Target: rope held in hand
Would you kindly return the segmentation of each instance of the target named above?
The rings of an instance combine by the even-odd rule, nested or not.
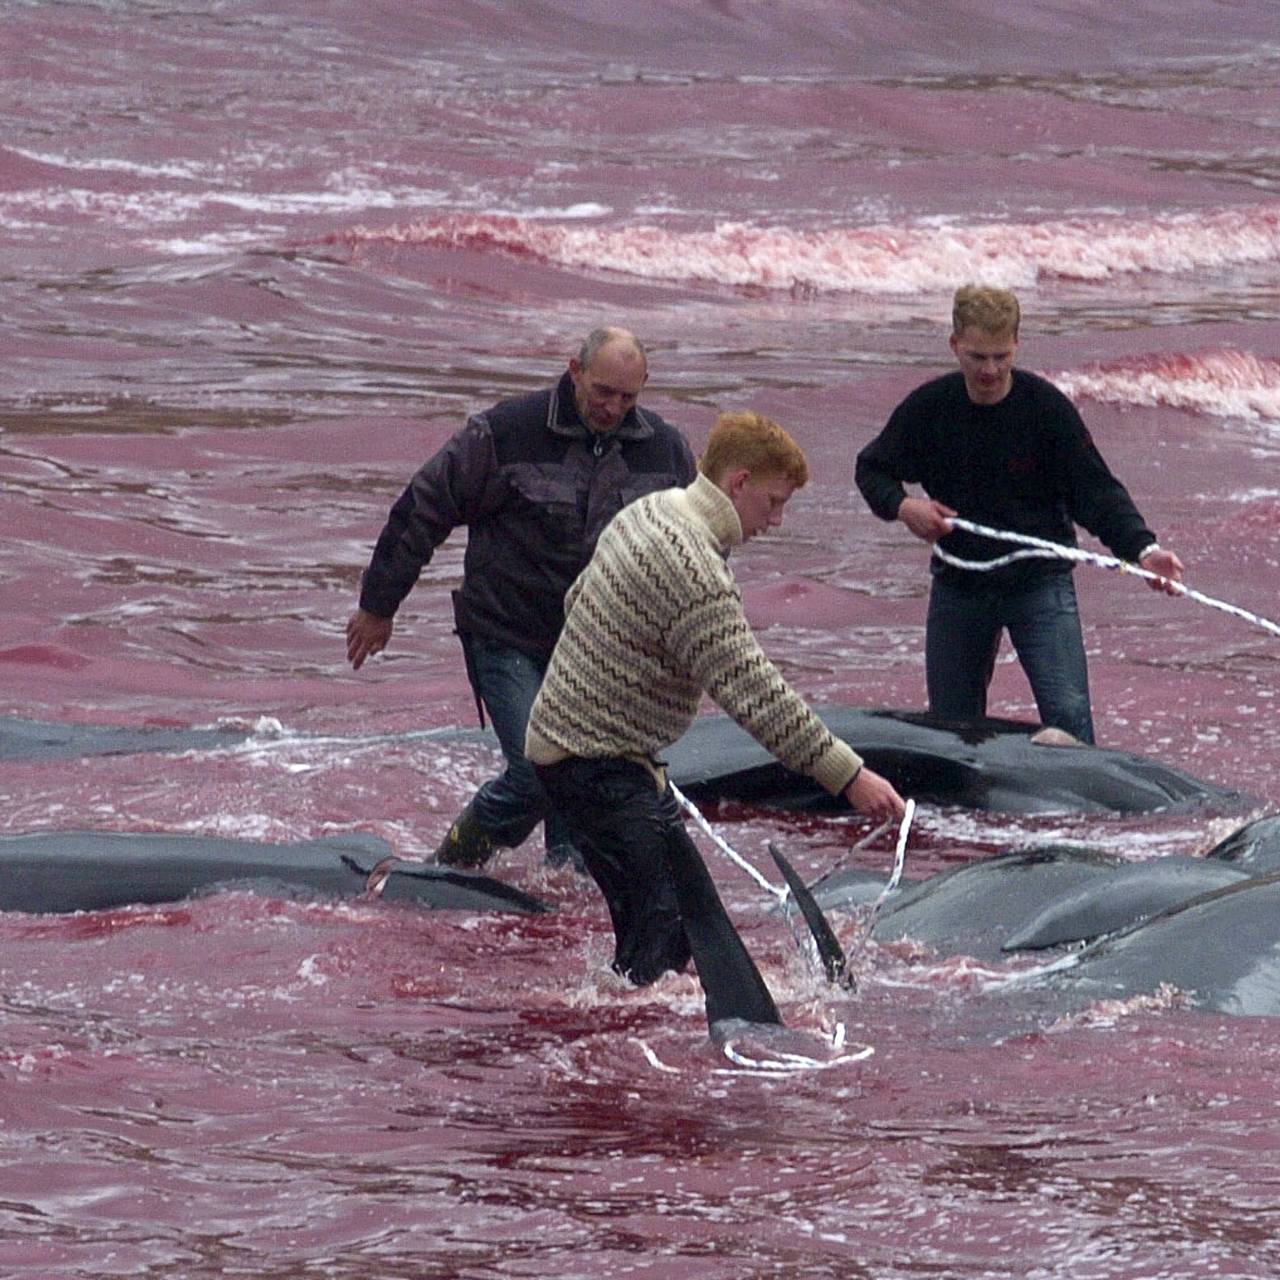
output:
[[[934,544],[933,555],[952,567],[978,572],[990,571],[1026,558],[1054,558],[1092,565],[1134,575],[1152,581],[1170,585],[1174,593],[1256,625],[1280,638],[1280,624],[1237,606],[1204,594],[1177,582],[1115,557],[1064,545],[1036,537],[1002,530],[969,521],[960,517],[950,517],[949,521],[954,528],[996,540],[1020,544],[1027,548],[987,561],[969,561],[954,556]]]

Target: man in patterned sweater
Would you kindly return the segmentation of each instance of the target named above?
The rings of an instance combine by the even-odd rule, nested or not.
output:
[[[608,904],[616,936],[615,969],[640,986],[694,959],[706,995],[709,1024],[731,1017],[765,1023],[781,1021],[771,997],[723,909],[702,859],[685,829],[658,755],[690,727],[704,691],[786,765],[813,778],[833,795],[842,793],[857,810],[880,819],[901,816],[905,805],[895,789],[830,732],[785,681],[761,649],[744,616],[740,594],[727,563],[728,550],[765,529],[781,526],[784,504],[809,476],[803,452],[779,425],[759,415],[742,411],[718,417],[693,485],[647,495],[623,510],[604,530],[590,563],[566,594],[566,622],[530,716],[525,750],[548,794],[574,826],[575,842]]]

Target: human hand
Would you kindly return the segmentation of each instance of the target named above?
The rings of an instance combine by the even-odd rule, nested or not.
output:
[[[1184,570],[1184,566],[1176,554],[1157,547],[1146,554],[1139,562],[1141,567],[1151,573],[1159,575],[1159,580],[1148,580],[1148,585],[1154,590],[1173,595],[1181,594],[1173,584],[1181,582]]]
[[[905,802],[888,780],[864,766],[858,772],[843,793],[851,806],[861,813],[881,821],[900,821],[905,813]]]
[[[946,505],[931,499],[906,497],[898,508],[897,517],[915,536],[931,544],[952,531],[950,519],[958,514]]]
[[[382,651],[389,642],[393,627],[393,618],[383,617],[359,608],[350,617],[346,626],[347,658],[356,671],[362,666],[367,657]]]

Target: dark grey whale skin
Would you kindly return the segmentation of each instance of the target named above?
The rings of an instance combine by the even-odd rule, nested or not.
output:
[[[1237,1016],[1280,1016],[1280,871],[1255,878],[1248,878],[1192,898],[1125,931],[1102,938],[1074,956],[1068,966],[1042,980],[1057,998],[1066,995],[1075,1003],[1155,994],[1165,987],[1180,990],[1194,1008]]]
[[[1231,862],[1174,857],[1135,864],[1087,849],[1050,848],[1012,853],[965,864],[904,888],[886,903],[872,925],[871,938],[880,943],[912,939],[944,955],[967,954],[988,962],[1008,957],[1010,936],[1040,928],[1072,909],[1088,918],[1087,926],[1073,930],[1082,937],[1098,928],[1100,935],[1075,952],[1060,949],[1078,940],[1063,936],[1052,964],[992,984],[991,999],[1012,1001],[1039,993],[1041,1013],[1057,1014],[1105,1000],[1122,1000],[1176,989],[1192,1008],[1235,1016],[1280,1017],[1280,870],[1254,876]],[[1222,843],[1252,849],[1264,831],[1247,832]]]
[[[220,890],[239,889],[275,896],[321,898],[355,898],[365,893],[370,872],[381,862],[394,856],[389,845],[375,836],[354,835],[283,844],[205,836],[85,831],[27,833],[0,837],[0,910],[47,914],[169,903]],[[532,896],[488,876],[416,863],[395,862],[378,897],[430,909],[537,913],[550,908]]]
[[[1253,798],[1140,756],[1089,746],[1044,746],[1031,741],[1039,725],[993,718],[954,722],[917,712],[828,706],[815,708],[829,728],[899,789],[919,802],[1020,814],[1055,813],[1131,813],[1204,807],[1229,812],[1257,806]],[[843,805],[806,778],[787,770],[726,715],[701,716],[685,735],[665,753],[671,779],[691,798],[729,798],[767,806],[809,809]],[[148,752],[169,753],[227,749],[250,739],[249,731],[233,729],[103,727],[0,717],[0,760],[57,760]],[[446,728],[413,735],[445,741],[492,741],[491,736],[475,729]]]
[[[1001,949],[1009,951],[1044,949],[1093,939],[1126,928],[1146,917],[1156,915],[1200,894],[1250,877],[1246,871],[1229,863],[1189,857],[1167,856],[1127,865],[1056,897],[1042,909],[1010,932]]]
[[[904,795],[923,803],[1017,814],[1067,813],[1116,814],[1203,808],[1221,812],[1237,812],[1257,806],[1257,799],[1141,756],[1097,747],[1040,745],[1032,740],[1041,726],[993,717],[956,722],[917,712],[825,706],[814,708],[827,726]],[[806,778],[785,768],[726,715],[701,716],[685,735],[664,754],[670,778],[690,799],[732,799],[752,804],[797,809],[818,809],[843,806]]]
[[[1120,863],[1118,859],[1095,851],[1065,847],[1051,847],[1014,852],[970,862],[909,885],[884,904],[874,923],[870,938],[881,943],[910,939],[945,954],[961,953],[992,961],[999,959],[1013,923],[1027,920],[1063,894],[1113,874]]]
[[[131,728],[30,720],[13,717],[0,717],[0,760],[59,760],[101,756],[161,752],[168,753],[226,748],[246,740],[249,735],[245,730],[151,727]]]
[[[391,847],[373,835],[356,834],[285,844],[180,834],[91,831],[41,831],[0,836],[0,910],[36,913],[63,913],[172,902],[225,887],[276,895],[349,898],[364,894],[369,873],[380,861],[394,857]],[[105,756],[199,752],[231,749],[252,737],[248,730],[171,727],[115,727],[0,717],[0,761],[57,762]],[[551,909],[546,903],[491,877],[443,867],[397,861],[382,885],[381,899],[432,909],[534,913]],[[479,736],[476,730],[448,730],[425,736],[470,740]]]
[[[1250,821],[1226,837],[1205,854],[1206,860],[1226,863],[1245,871],[1251,876],[1259,876],[1280,870],[1280,815],[1268,815]]]

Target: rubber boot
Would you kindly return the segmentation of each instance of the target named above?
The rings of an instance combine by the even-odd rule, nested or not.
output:
[[[487,863],[498,847],[490,835],[480,825],[473,812],[473,804],[468,804],[451,825],[433,858],[438,864],[466,868],[479,868]]]

